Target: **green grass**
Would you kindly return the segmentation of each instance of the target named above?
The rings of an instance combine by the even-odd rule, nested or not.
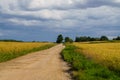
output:
[[[26,55],[26,54],[38,51],[47,49],[52,47],[56,45],[54,44],[49,44],[42,46],[35,48],[34,48],[30,50],[25,50],[18,53],[15,52],[11,53],[1,53],[0,56],[0,62],[4,62],[18,57],[21,56]]]
[[[120,77],[118,75],[117,76],[115,72],[111,71],[107,68],[99,64],[97,64],[93,61],[88,59],[82,54],[81,53],[78,48],[72,45],[66,45],[66,48],[62,51],[62,55],[63,59],[69,63],[69,65],[70,63],[72,68],[73,72],[72,70],[73,78],[76,80],[120,80]]]

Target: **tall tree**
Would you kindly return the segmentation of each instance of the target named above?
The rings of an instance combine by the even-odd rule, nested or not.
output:
[[[62,34],[59,34],[57,38],[56,43],[62,43],[63,42],[63,38]]]

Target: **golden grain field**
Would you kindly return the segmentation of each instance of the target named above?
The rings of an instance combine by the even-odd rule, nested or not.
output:
[[[42,46],[48,45],[53,43],[44,43],[40,42],[42,43],[38,42],[33,43],[31,42],[0,42],[0,62],[6,61],[19,56],[26,54],[30,52],[37,51],[42,48],[40,47],[43,47],[42,49],[46,48],[45,49],[47,48],[44,47]]]
[[[22,42],[24,43],[18,42],[0,42],[0,53],[18,53],[24,50],[28,50],[39,47],[43,46],[49,43],[26,43]]]
[[[108,67],[108,68],[120,71],[120,43],[91,43],[93,44],[87,43],[74,43],[74,45],[82,49],[83,53],[86,57],[95,61],[98,63],[102,64]]]

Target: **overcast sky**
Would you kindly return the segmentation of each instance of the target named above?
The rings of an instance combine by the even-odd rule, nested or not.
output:
[[[43,41],[55,41],[58,34],[62,34],[65,36],[69,36],[72,38],[76,37],[77,36],[91,36],[95,37],[103,35],[109,36],[107,37],[111,38],[120,35],[120,0],[0,0],[0,39],[14,39],[30,41],[34,40]]]

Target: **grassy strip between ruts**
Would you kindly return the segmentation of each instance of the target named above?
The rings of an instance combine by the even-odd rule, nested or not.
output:
[[[120,78],[115,72],[111,71],[107,68],[99,64],[97,64],[93,61],[88,59],[82,54],[81,53],[78,48],[72,45],[66,45],[66,48],[62,51],[62,55],[63,59],[69,63],[70,65],[71,63],[72,71],[73,79],[78,80],[120,80]]]
[[[28,50],[27,49],[18,53],[15,53],[15,52],[11,54],[7,53],[9,54],[5,53],[6,54],[2,53],[0,55],[0,62],[4,62],[18,57],[21,56],[25,55],[29,53],[38,51],[47,49],[52,47],[56,45],[57,44],[51,44],[53,43],[49,44],[46,44],[46,45],[35,48]]]

